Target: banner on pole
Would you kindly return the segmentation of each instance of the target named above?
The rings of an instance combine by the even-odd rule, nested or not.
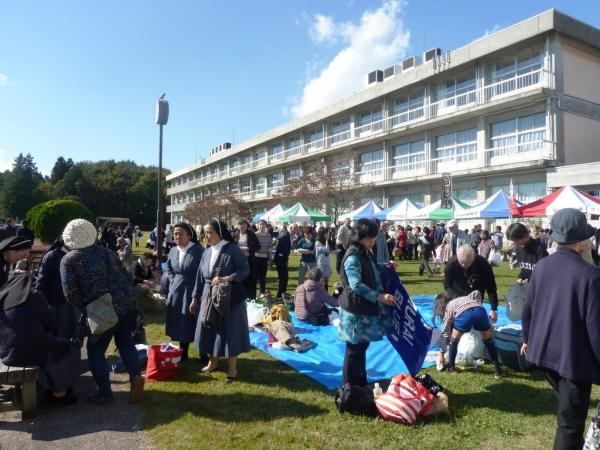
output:
[[[452,204],[452,178],[450,173],[442,173],[441,194],[441,208],[446,209],[452,209],[453,205]]]
[[[432,327],[427,324],[411,299],[393,267],[387,267],[383,273],[382,279],[385,292],[394,295],[396,299],[396,303],[392,310],[392,327],[387,336],[392,345],[401,357],[413,377],[420,371],[430,346],[433,334]]]

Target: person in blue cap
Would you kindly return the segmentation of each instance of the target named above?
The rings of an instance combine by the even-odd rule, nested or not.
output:
[[[553,449],[582,449],[584,441],[583,435],[589,406],[592,384],[600,384],[600,269],[586,261],[590,249],[589,240],[594,234],[594,228],[588,224],[584,213],[572,208],[565,208],[556,212],[551,220],[550,238],[559,246],[555,253],[537,262],[531,277],[525,299],[522,317],[524,341],[521,351],[530,362],[541,368],[558,397],[557,427]]]

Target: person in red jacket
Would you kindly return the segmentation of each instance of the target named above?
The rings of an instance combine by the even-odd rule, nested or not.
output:
[[[407,254],[408,240],[408,236],[403,226],[400,226],[396,238],[396,246],[401,250],[400,255],[400,259],[405,259]]]

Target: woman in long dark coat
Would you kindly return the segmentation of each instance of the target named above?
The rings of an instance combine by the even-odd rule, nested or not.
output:
[[[51,333],[52,337],[68,339],[75,338],[76,332],[81,315],[65,298],[62,286],[60,268],[61,261],[68,252],[61,238],[58,238],[42,259],[39,269],[37,281],[37,290],[45,296],[56,322],[56,327]],[[72,346],[64,353],[50,353],[42,378],[42,383],[48,394],[48,400],[52,403],[64,404],[77,399],[72,396],[73,389],[79,376],[81,354],[79,346]]]
[[[193,228],[188,224],[183,222],[175,224],[173,233],[176,246],[170,250],[168,259],[166,272],[169,278],[169,292],[166,304],[166,333],[172,340],[179,341],[183,353],[182,359],[187,361],[189,345],[194,339],[197,318],[197,314],[191,313],[189,309],[191,303],[199,265],[204,251],[203,247],[197,243],[197,237]]]
[[[205,372],[216,371],[219,357],[224,357],[228,359],[227,383],[233,382],[237,375],[237,358],[239,354],[250,351],[250,344],[245,300],[247,296],[245,289],[242,283],[250,271],[246,257],[234,241],[225,223],[218,220],[211,220],[204,228],[206,239],[210,246],[203,255],[199,269],[191,307],[191,311],[197,312],[203,303],[209,301],[212,288],[221,283],[231,283],[231,305],[229,314],[221,318],[220,324],[214,328],[205,327],[200,319],[197,325],[194,345],[199,354],[209,354],[209,364],[201,370]]]

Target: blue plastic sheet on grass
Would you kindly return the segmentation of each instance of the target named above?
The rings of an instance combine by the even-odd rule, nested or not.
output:
[[[297,320],[292,312],[293,324],[299,337],[305,339],[309,339],[316,343],[316,347],[302,353],[298,353],[287,350],[276,350],[268,346],[268,334],[259,332],[250,332],[251,345],[318,382],[328,389],[335,389],[341,384],[342,376],[342,367],[345,349],[345,343],[337,340],[337,328],[330,326],[314,326]],[[409,372],[401,358],[385,337],[382,341],[372,342],[367,351],[367,374],[369,383],[391,378],[401,373],[408,374]],[[429,295],[411,297],[420,312],[428,323],[432,324],[434,296]],[[435,357],[439,348],[433,346],[430,350],[422,368],[432,367],[435,363]],[[497,326],[514,323],[508,319],[505,307],[499,306]],[[489,312],[489,305],[485,304],[486,308]]]

